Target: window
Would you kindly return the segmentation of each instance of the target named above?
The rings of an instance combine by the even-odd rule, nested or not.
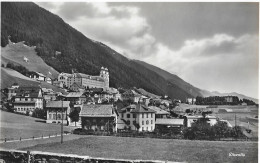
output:
[[[25,101],[28,101],[28,98],[25,98]]]
[[[133,114],[133,118],[136,118],[136,114]]]
[[[58,114],[57,117],[58,120],[62,119],[61,118],[61,114]]]
[[[147,119],[149,114],[150,113],[147,113]]]
[[[124,118],[124,113],[123,114],[122,112],[121,117]]]
[[[153,124],[153,120],[151,120],[151,124]]]
[[[153,113],[151,113],[151,118],[153,118]]]
[[[133,124],[136,124],[136,121],[133,121]]]
[[[127,114],[127,118],[130,118],[130,114]]]
[[[153,130],[153,127],[151,125],[151,130]]]
[[[148,119],[146,122],[147,126],[149,123]]]
[[[142,125],[144,125],[144,121],[142,121]]]
[[[128,119],[127,124],[128,125],[130,125],[130,121]]]
[[[144,113],[142,113],[142,118],[144,118]]]
[[[144,131],[144,127],[142,127],[142,131]]]
[[[49,119],[52,119],[52,114],[49,114]]]
[[[56,119],[56,114],[53,114],[53,119],[57,120]]]

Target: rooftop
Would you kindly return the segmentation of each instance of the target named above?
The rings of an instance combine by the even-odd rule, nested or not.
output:
[[[170,114],[170,113],[158,107],[154,106],[150,106],[148,107],[156,112],[156,114]]]
[[[83,94],[83,92],[71,92],[65,97],[71,97],[69,98],[74,97],[81,97]]]
[[[71,106],[69,106],[70,102],[71,101],[48,101],[50,102],[46,103],[46,107],[49,108],[67,108]]]
[[[89,104],[84,104],[81,111],[79,115],[85,117],[108,117],[115,116],[115,113],[112,105],[96,105],[92,104],[88,105]]]
[[[184,123],[184,119],[156,119],[156,120],[155,124],[158,125],[169,125],[173,126],[173,125],[177,126],[185,124]]]
[[[140,104],[132,104],[134,105],[130,105],[121,109],[118,109],[118,112],[124,112],[129,108],[131,108],[131,111],[129,112],[134,113],[155,113],[155,111],[151,109],[144,105]]]

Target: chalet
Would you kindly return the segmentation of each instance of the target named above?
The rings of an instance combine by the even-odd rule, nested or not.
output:
[[[46,103],[47,118],[46,123],[62,123],[62,120],[63,122],[63,124],[69,125],[71,121],[68,115],[70,115],[69,114],[71,110],[70,105],[70,101],[50,101]],[[63,120],[62,119],[63,116]]]
[[[46,81],[46,76],[43,74],[39,72],[33,72],[30,74],[30,78],[34,79],[35,80],[42,81]]]
[[[81,120],[82,128],[89,129],[97,130],[102,131],[106,130],[107,131],[116,132],[117,130],[117,115],[113,106],[114,105],[90,105],[84,104],[79,114]]]
[[[13,102],[14,108],[14,110],[17,112],[24,113],[32,111],[37,108],[42,109],[43,109],[43,96],[41,88],[38,86],[20,86],[17,90],[17,95],[16,93],[14,104]]]
[[[136,104],[130,105],[124,108],[118,108],[118,114],[119,112],[118,121],[118,129],[122,130],[126,129],[130,130],[147,131],[153,131],[155,128],[155,111],[151,109],[146,106],[139,103],[140,104]]]

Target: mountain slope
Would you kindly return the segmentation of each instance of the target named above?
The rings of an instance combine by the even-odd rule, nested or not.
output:
[[[38,56],[36,54],[34,47],[31,47],[27,46],[21,42],[15,44],[10,42],[6,47],[2,47],[1,50],[1,55],[2,63],[7,64],[8,62],[24,66],[25,67],[30,71],[39,72],[47,76],[47,75],[53,78],[57,78],[57,77],[59,73],[51,67],[49,66]],[[30,61],[26,62],[24,61],[24,57],[25,57]]]
[[[108,68],[110,73],[110,86],[115,87],[120,87],[129,88],[133,87],[142,88],[152,93],[159,95],[163,95],[167,94],[171,97],[183,100],[187,97],[194,97],[200,94],[199,90],[190,85],[186,88],[184,87],[188,84],[180,85],[181,79],[176,82],[170,78],[168,79],[159,73],[155,72],[149,68],[145,67],[143,63],[139,63],[128,59],[102,43],[93,41],[84,36],[84,35],[67,24],[59,17],[40,7],[33,3],[25,2],[2,2],[1,8],[2,12],[1,31],[1,46],[4,47],[8,44],[8,36],[10,35],[13,42],[25,41],[25,44],[31,46],[36,46],[36,52],[43,60],[46,63],[59,72],[66,72],[70,73],[72,69],[76,69],[76,71],[88,74],[95,75],[99,74],[100,67],[103,66]],[[57,53],[58,51],[62,53]]]
[[[12,84],[16,83],[20,85],[27,86],[40,86],[42,88],[47,88],[52,89],[56,92],[62,92],[64,94],[68,94],[65,91],[55,86],[45,82],[41,82],[33,80],[34,79],[29,78],[14,70],[7,68],[5,68],[1,67],[1,89],[7,88],[12,86]]]

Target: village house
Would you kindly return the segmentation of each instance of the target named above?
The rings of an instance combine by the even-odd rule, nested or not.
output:
[[[41,88],[38,86],[20,86],[17,90],[17,95],[16,93],[14,104],[13,102],[14,108],[14,110],[17,112],[23,113],[25,114],[27,112],[33,112],[36,108],[43,109],[43,96]]]
[[[154,106],[150,106],[147,108],[149,108],[155,111],[155,119],[156,121],[159,117],[159,119],[162,118],[167,118],[170,114],[170,113],[158,107]]]
[[[136,91],[132,90],[128,90],[122,94],[122,100],[126,100],[124,101],[129,100],[130,100],[136,103],[138,103],[142,95],[138,94]]]
[[[73,104],[80,105],[86,102],[86,100],[87,96],[82,92],[70,92],[67,96],[66,94],[66,99],[67,101],[71,101]]]
[[[42,81],[46,81],[46,76],[43,74],[39,72],[31,72],[30,77],[31,78],[35,80]]]
[[[85,89],[81,84],[74,82],[70,87],[69,89],[72,91],[77,92],[84,92]]]
[[[16,83],[14,83],[10,88],[6,88],[8,89],[7,96],[7,100],[11,100],[12,97],[16,96],[17,91],[19,87],[20,86]]]
[[[63,88],[63,82],[61,81],[53,81],[53,83],[51,83],[55,86],[60,87],[58,88]]]
[[[196,101],[196,98],[186,98],[186,103],[191,105],[195,105]]]
[[[184,119],[174,118],[169,118],[167,119],[163,118],[159,119],[160,118],[156,119],[155,126],[155,128],[159,130],[161,132],[163,132],[164,129],[164,132],[168,130],[172,130],[179,131],[183,128],[181,127],[184,127]]]
[[[72,78],[72,74],[64,73],[63,72],[59,74],[58,77],[58,81],[62,82],[63,86],[63,87],[67,87],[67,89],[70,85],[69,84],[69,80],[68,80],[71,76]]]
[[[79,114],[82,126],[82,128],[88,129],[92,129],[96,131],[104,131],[104,130],[112,132],[116,132],[117,130],[117,115],[113,106],[114,105],[90,105],[84,104]]]
[[[43,96],[44,100],[47,102],[48,101],[52,101],[56,100],[57,93],[54,92],[53,89],[48,88],[50,89],[47,88],[42,88]]]
[[[53,81],[52,78],[47,76],[45,81],[50,84],[52,84]]]
[[[118,118],[118,129],[121,130],[126,130],[147,131],[153,131],[155,128],[155,111],[151,109],[146,106],[139,103],[140,104],[133,104],[128,106],[124,108],[118,108],[118,110],[117,110],[119,115]]]
[[[70,118],[68,116],[71,110],[70,105],[70,101],[50,101],[46,103],[46,108],[45,108],[47,112],[47,118],[46,123],[62,123],[62,120],[63,122],[63,124],[69,125],[71,122]],[[62,119],[63,116],[63,120]]]

